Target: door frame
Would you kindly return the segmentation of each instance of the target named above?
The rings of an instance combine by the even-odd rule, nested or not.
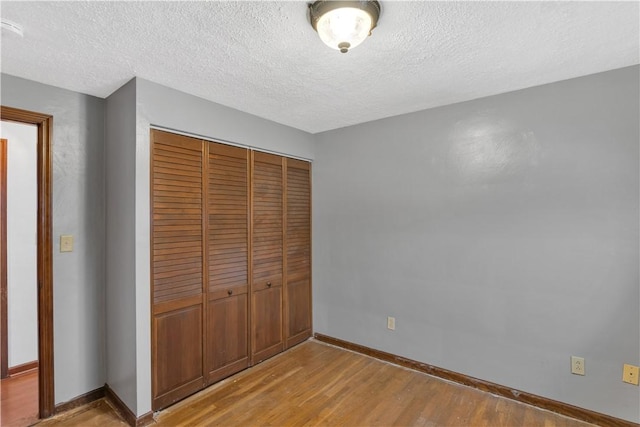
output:
[[[52,144],[53,116],[10,107],[0,106],[0,120],[29,124],[37,126],[37,184],[38,188],[37,203],[37,269],[38,291],[38,350],[39,372],[39,418],[47,418],[53,415],[55,410],[54,392],[53,327],[53,312],[52,207]],[[6,277],[3,270],[2,286],[6,287]],[[4,316],[6,312],[6,305],[0,308]],[[6,334],[2,333],[2,339],[6,341]],[[6,357],[2,355],[3,365],[6,361]],[[7,348],[3,342],[3,350]],[[2,255],[6,257],[6,250]],[[4,297],[1,302],[6,303]],[[3,210],[7,205],[3,204]]]

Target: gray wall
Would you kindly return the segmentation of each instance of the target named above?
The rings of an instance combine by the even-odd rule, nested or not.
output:
[[[149,128],[153,125],[298,157],[314,159],[314,326],[316,331],[629,420],[639,421],[639,388],[621,383],[621,363],[640,363],[639,265],[639,112],[638,66],[360,125],[313,136],[140,79],[129,83],[107,99],[103,100],[2,74],[2,104],[54,115],[54,315],[56,404],[108,383],[138,416],[151,408],[149,264]],[[569,375],[569,355],[586,357],[586,377]],[[75,235],[75,252],[59,254],[59,234]],[[398,318],[394,333],[385,328],[387,315]],[[105,236],[105,199],[107,206],[109,238]]]
[[[3,74],[1,78],[2,105],[53,115],[53,235],[54,347],[55,403],[61,403],[101,386],[105,383],[104,338],[104,241],[105,237],[103,159],[104,135],[104,100]],[[75,240],[74,251],[70,253],[59,253],[59,238],[60,234],[72,234]]]
[[[151,411],[150,324],[150,191],[150,171],[149,167],[150,151],[150,127],[155,126],[254,148],[307,159],[313,159],[314,140],[311,134],[282,125],[190,95],[136,77],[137,108],[136,116],[135,213],[135,240],[136,359],[137,404],[133,411],[139,416]]]
[[[319,332],[518,389],[629,420],[639,421],[640,388],[621,383],[622,363],[640,363],[639,262],[639,70],[637,66],[318,134],[313,169],[314,329]],[[586,377],[570,374],[569,355],[585,356]],[[386,316],[396,316],[396,331],[386,330]]]
[[[314,155],[314,137],[309,133],[283,125],[191,95],[137,77],[138,111],[138,129],[143,133],[138,135],[139,143],[145,144],[149,137],[149,126],[153,125],[209,139],[241,145],[252,148],[310,160]]]
[[[150,326],[149,153],[149,132],[152,125],[254,148],[309,159],[313,158],[313,138],[310,134],[281,125],[140,79],[133,80],[104,100],[2,74],[2,105],[10,106],[54,115],[54,219],[54,240],[57,244],[60,234],[74,234],[75,252],[62,254],[54,247],[54,310],[56,403],[63,402],[101,386],[106,382],[135,414],[142,415],[151,410]]]
[[[135,412],[137,399],[136,394],[136,339],[135,234],[135,191],[136,131],[136,82],[132,80],[108,97],[106,101],[106,139],[105,143],[106,191],[106,342],[107,369],[106,381],[114,392]]]

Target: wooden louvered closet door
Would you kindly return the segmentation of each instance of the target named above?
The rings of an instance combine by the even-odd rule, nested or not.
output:
[[[208,382],[212,383],[239,371],[247,367],[249,363],[248,336],[249,249],[249,150],[215,143],[208,143],[208,219],[209,275],[206,335],[208,364]]]
[[[283,276],[283,158],[275,155],[258,152],[252,152],[252,287],[252,363],[256,363],[278,353],[283,350],[283,294],[282,290]]]
[[[293,159],[286,159],[286,180],[285,184],[286,206],[286,277],[285,312],[287,325],[286,330],[286,349],[305,340],[311,336],[311,190],[310,163]]]
[[[203,285],[204,275],[203,220],[204,216],[203,193],[204,182],[203,167],[203,144],[199,140],[152,130],[152,263],[152,332],[152,379],[153,409],[160,409],[202,388],[204,382],[203,371]]]
[[[311,334],[311,214],[310,163],[168,133],[152,129],[152,160],[151,164],[152,208],[151,240],[152,250],[152,409],[159,410],[217,381],[274,355],[308,338]]]

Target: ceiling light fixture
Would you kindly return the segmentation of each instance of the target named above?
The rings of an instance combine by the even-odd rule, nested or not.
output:
[[[380,15],[380,2],[372,0],[348,1],[318,0],[308,6],[311,24],[323,42],[330,47],[344,53],[361,44],[376,26]]]

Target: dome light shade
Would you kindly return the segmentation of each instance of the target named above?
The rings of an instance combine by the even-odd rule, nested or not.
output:
[[[311,24],[318,33],[322,41],[330,47],[345,53],[362,43],[376,26],[380,13],[380,3],[374,0],[362,1],[344,1],[318,0],[309,6]]]

